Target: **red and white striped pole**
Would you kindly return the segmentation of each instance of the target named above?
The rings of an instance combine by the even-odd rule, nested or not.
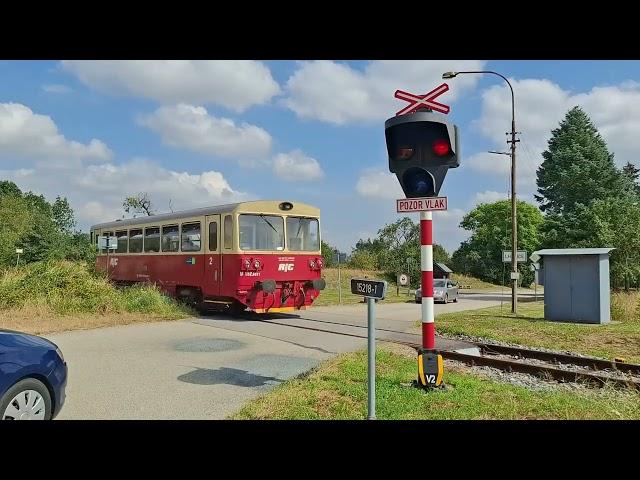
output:
[[[422,317],[422,346],[426,349],[435,349],[435,334],[434,311],[433,286],[433,256],[432,211],[420,212],[421,250],[421,266],[422,288],[422,303],[421,307]]]

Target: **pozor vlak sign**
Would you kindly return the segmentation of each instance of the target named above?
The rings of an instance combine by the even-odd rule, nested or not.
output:
[[[405,213],[429,211],[447,211],[447,197],[426,197],[424,198],[400,199],[396,200],[397,213]]]

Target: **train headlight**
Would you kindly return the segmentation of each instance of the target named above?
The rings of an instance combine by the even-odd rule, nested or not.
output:
[[[244,270],[250,270],[251,268],[251,263],[250,259],[243,259],[241,262],[241,268]]]
[[[253,266],[256,270],[260,270],[262,268],[262,264],[260,260],[259,259],[255,259],[253,262]]]
[[[318,260],[317,258],[316,265],[317,263],[317,268],[320,269],[323,267],[323,261],[320,257]]]
[[[310,259],[312,260],[309,260],[309,266],[312,270],[316,268],[316,263],[314,259]]]

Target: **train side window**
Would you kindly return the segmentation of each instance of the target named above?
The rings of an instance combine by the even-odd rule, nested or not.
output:
[[[224,249],[232,249],[232,239],[233,235],[232,224],[232,215],[227,215],[224,219]]]
[[[109,239],[109,243],[113,242],[113,240],[111,238],[112,236],[113,238],[113,232],[105,232],[104,231],[103,236],[108,237],[110,237]],[[100,251],[104,254],[106,254],[108,249],[106,248],[104,248]]]
[[[172,225],[168,226],[162,226],[162,252],[178,252],[180,240],[179,227],[178,225]]]
[[[93,244],[94,242],[94,233],[92,230],[90,233],[90,243]]]
[[[181,243],[182,245],[181,250],[184,252],[200,251],[201,247],[201,226],[200,222],[192,223],[182,224],[182,234]]]
[[[117,253],[127,253],[128,249],[127,250],[128,244],[128,234],[126,230],[124,231],[116,231],[117,245],[117,249],[114,251]]]
[[[143,250],[143,238],[142,229],[133,229],[129,231],[129,253],[141,253]]]
[[[217,234],[218,236],[217,227],[217,222],[213,221],[209,223],[209,250],[212,251],[217,251],[218,247],[217,243]]]
[[[160,252],[160,227],[145,227],[144,250],[146,252]]]

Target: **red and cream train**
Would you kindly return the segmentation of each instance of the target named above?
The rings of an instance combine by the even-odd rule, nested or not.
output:
[[[196,306],[239,312],[247,308],[258,313],[291,311],[308,308],[326,285],[321,276],[322,266],[319,209],[305,204],[282,201],[250,201],[240,203],[207,207],[185,211],[102,223],[91,227],[91,239],[98,249],[98,240],[100,236],[115,237],[118,247],[114,250],[100,249],[96,262],[98,270],[107,271],[110,280],[125,284],[140,282],[155,283],[168,294],[187,301]]]

